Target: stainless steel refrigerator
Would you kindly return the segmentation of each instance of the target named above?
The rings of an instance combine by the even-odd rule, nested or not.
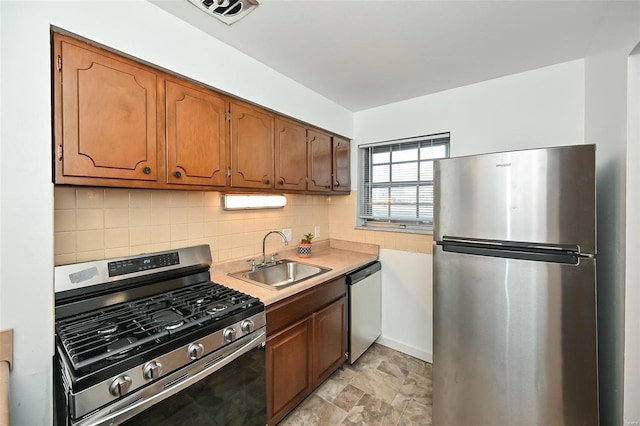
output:
[[[490,425],[598,425],[598,371],[597,367],[595,149],[594,144],[487,154],[438,160],[434,165],[434,301],[433,424],[439,426]]]

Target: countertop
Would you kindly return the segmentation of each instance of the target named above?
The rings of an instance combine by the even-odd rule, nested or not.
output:
[[[256,285],[227,275],[230,272],[235,272],[248,269],[248,265],[245,260],[226,262],[211,266],[211,280],[226,286],[259,298],[267,306],[302,291],[347,273],[378,259],[379,247],[373,244],[359,243],[332,239],[319,242],[313,244],[312,257],[307,259],[297,258],[297,246],[281,250],[277,259],[293,259],[299,262],[330,268],[330,271],[320,275],[290,286],[279,289],[271,289]]]

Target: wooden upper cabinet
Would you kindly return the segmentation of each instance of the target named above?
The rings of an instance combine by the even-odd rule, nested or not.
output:
[[[314,130],[309,129],[307,133],[308,164],[307,169],[308,181],[307,190],[312,191],[328,192],[331,190],[332,176],[332,143],[331,136]]]
[[[334,192],[350,192],[350,140],[334,137],[333,140],[333,181],[332,188]]]
[[[231,114],[231,181],[230,186],[234,187],[255,188],[262,188],[266,189],[274,187],[274,117],[269,113],[244,104],[231,102],[230,110]]]
[[[306,180],[307,174],[307,152],[306,131],[305,127],[296,123],[278,118],[275,118],[275,188],[277,189],[306,191],[307,184]]]
[[[155,181],[158,175],[156,156],[156,110],[157,77],[154,72],[142,65],[68,37],[54,34],[54,78],[56,183],[83,183],[77,178],[98,178]]]
[[[208,90],[183,82],[165,80],[166,118],[167,182],[174,184],[182,184],[220,186],[226,186],[227,142],[226,116],[227,103],[224,98]]]
[[[54,113],[54,183],[132,188],[171,188],[216,190],[231,189],[345,194],[350,191],[349,141],[312,128],[301,122],[274,114],[265,109],[226,96],[107,50],[62,34],[53,33]]]

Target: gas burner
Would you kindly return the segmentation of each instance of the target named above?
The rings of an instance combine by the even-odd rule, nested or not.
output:
[[[104,341],[110,341],[114,339],[116,334],[118,330],[118,324],[111,322],[106,322],[101,324],[100,324],[96,330],[97,335]]]
[[[137,348],[138,347],[132,345],[137,342],[137,338],[133,337],[125,337],[119,339],[108,345],[106,349],[107,353],[114,353],[106,359],[111,360],[116,360],[121,359],[126,357],[128,353]]]
[[[209,297],[205,296],[201,297],[200,297],[193,302],[195,306],[199,307],[206,304],[210,303],[213,300]]]
[[[224,311],[228,307],[226,305],[219,303],[217,304],[211,305],[207,308],[205,312],[209,315],[213,315],[220,312]]]
[[[234,305],[244,302],[245,298],[246,297],[236,296],[232,296],[229,301],[230,303]]]
[[[184,320],[179,315],[172,311],[162,311],[153,314],[152,317],[158,324],[161,327],[167,330],[173,330],[180,327],[184,324]]]

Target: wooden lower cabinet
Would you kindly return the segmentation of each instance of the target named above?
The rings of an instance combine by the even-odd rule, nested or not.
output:
[[[317,286],[267,307],[267,340],[266,344],[267,382],[267,412],[269,425],[275,425],[280,421],[345,362],[346,344],[346,284],[344,276]]]
[[[268,419],[281,419],[309,394],[312,389],[312,321],[310,317],[287,328],[268,340],[266,347],[267,376],[268,390]],[[268,424],[275,424],[270,420]]]
[[[345,344],[346,328],[346,298],[344,297],[319,311],[313,314],[313,346],[315,350],[313,360],[313,379],[315,383],[320,384],[326,380],[338,367],[344,363],[346,350]]]

